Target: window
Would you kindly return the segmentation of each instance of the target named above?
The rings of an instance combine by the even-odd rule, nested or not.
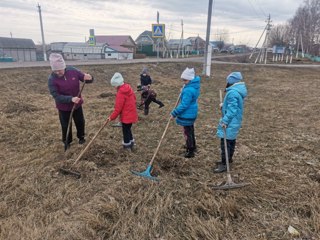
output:
[[[108,56],[111,56],[111,53],[108,53]]]

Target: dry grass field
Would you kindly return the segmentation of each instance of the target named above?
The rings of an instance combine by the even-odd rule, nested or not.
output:
[[[57,110],[47,88],[47,79],[50,69],[46,67],[25,68],[1,70],[0,93],[1,122],[0,127],[0,239],[50,240],[127,239],[174,240],[178,239],[261,240],[279,239],[284,240],[320,240],[320,104],[319,100],[320,68],[293,68],[246,65],[212,65],[213,78],[202,80],[201,95],[199,99],[199,116],[195,125],[195,130],[199,152],[194,159],[184,159],[184,141],[181,128],[172,121],[155,161],[153,173],[161,180],[157,183],[132,175],[130,170],[144,171],[151,158],[164,130],[182,85],[180,75],[186,66],[195,66],[199,75],[202,68],[200,63],[161,63],[157,64],[143,64],[84,66],[78,68],[95,76],[95,82],[85,87],[83,93],[87,144],[113,110],[115,91],[109,83],[114,72],[119,71],[135,90],[139,79],[139,74],[143,66],[147,66],[154,81],[153,86],[166,107],[158,109],[156,104],[151,105],[150,114],[145,116],[139,111],[139,122],[132,127],[137,146],[134,152],[124,152],[121,145],[122,133],[120,128],[105,127],[78,163],[72,165],[84,146],[78,145],[75,139],[66,154],[62,142]],[[225,77],[232,71],[242,71],[248,90],[248,97],[246,101],[243,126],[239,134],[232,172],[233,179],[237,182],[250,182],[249,186],[235,190],[223,191],[211,188],[226,179],[226,174],[213,174],[212,169],[215,161],[220,159],[220,142],[215,136],[216,128],[220,115],[219,108],[219,90],[225,86]],[[69,175],[63,175],[58,171],[60,167],[68,167],[80,172],[82,177],[77,179]],[[294,236],[288,232],[289,225],[297,229],[300,235]]]

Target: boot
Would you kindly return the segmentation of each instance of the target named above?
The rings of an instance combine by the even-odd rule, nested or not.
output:
[[[133,140],[130,141],[130,146],[131,150],[134,150],[135,141]]]
[[[194,147],[194,148],[193,152],[196,153],[198,153],[198,151],[197,147]],[[187,149],[187,145],[185,143],[182,147],[182,148]]]
[[[214,173],[221,173],[227,171],[227,169],[226,165],[222,164],[219,164],[216,169],[213,170]]]
[[[159,108],[165,107],[163,106],[165,105],[161,102],[160,101]]]
[[[87,141],[83,138],[80,138],[79,140],[79,144],[83,144]]]
[[[216,161],[216,165],[221,165],[222,163],[221,159],[220,161]],[[229,160],[229,164],[232,164],[233,163],[232,159],[230,162]]]
[[[149,111],[149,109],[144,109],[144,115],[148,115]]]
[[[193,158],[195,156],[194,151],[194,150],[187,149],[187,150],[184,156],[186,158]]]

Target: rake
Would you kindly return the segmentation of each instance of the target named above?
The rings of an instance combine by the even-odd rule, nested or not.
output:
[[[64,146],[64,150],[67,151],[69,144],[68,142],[70,130],[71,128],[71,124],[74,111],[77,104],[75,102],[74,104],[71,111],[69,118],[67,130],[66,135]],[[78,98],[80,97],[85,85],[85,80],[77,96]]]
[[[226,128],[224,125],[223,129],[224,133],[224,147],[226,159],[227,171],[227,178],[226,182],[219,185],[218,186],[214,186],[213,189],[220,190],[226,190],[240,188],[249,185],[249,183],[234,183],[231,176],[229,158],[228,151],[227,149]],[[220,89],[220,103],[222,103],[222,93]]]
[[[161,144],[163,140],[168,128],[172,118],[171,114],[170,117],[168,121],[164,131],[156,149],[151,160],[147,166],[146,170],[142,172],[139,172],[131,170],[131,172],[135,175],[146,178],[150,180],[156,181],[160,181],[159,180],[158,178],[151,175],[152,167],[154,160],[157,154]],[[178,104],[181,96],[182,91],[184,87],[184,85],[180,92],[179,96],[175,104],[175,108]]]
[[[81,152],[77,158],[72,165],[72,166],[76,164],[81,158],[84,154],[89,148],[93,142],[106,125],[108,124],[109,120],[106,120],[106,121],[100,128],[88,144]],[[82,177],[81,176],[81,174],[79,172],[64,168],[60,168],[59,170],[62,174],[67,175],[72,175],[78,178]]]

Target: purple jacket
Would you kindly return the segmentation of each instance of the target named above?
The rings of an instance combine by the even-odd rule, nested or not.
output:
[[[84,82],[84,74],[76,68],[72,67],[68,67],[65,69],[65,73],[63,77],[59,78],[56,74],[52,73],[51,74],[48,79],[48,85],[50,93],[55,100],[57,109],[64,111],[71,111],[74,104],[72,101],[72,98],[78,96],[80,89],[80,81]],[[80,107],[84,101],[80,95],[81,101],[77,104],[76,108]],[[86,81],[86,83],[91,83],[93,80],[89,81]]]

